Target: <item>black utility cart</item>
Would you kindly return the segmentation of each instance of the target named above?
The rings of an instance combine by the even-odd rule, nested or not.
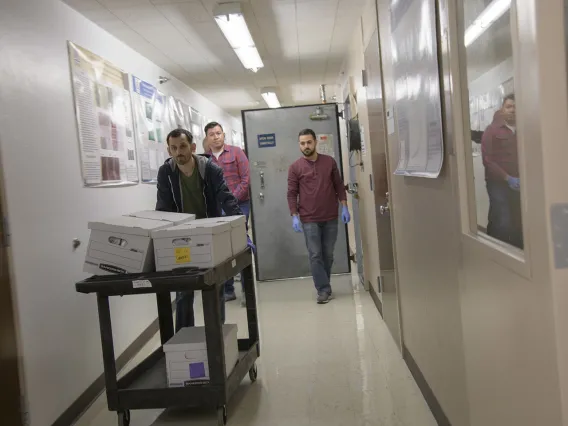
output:
[[[247,249],[217,267],[209,269],[185,269],[163,272],[92,277],[76,284],[76,290],[81,293],[97,293],[97,298],[107,398],[109,410],[118,412],[118,426],[128,426],[130,422],[130,410],[191,407],[209,407],[217,410],[218,424],[222,426],[227,423],[227,403],[247,374],[254,383],[257,377],[256,361],[260,353],[259,336],[251,252]],[[118,381],[117,376],[109,300],[109,296],[123,296],[156,293],[161,341],[163,346],[174,334],[174,329],[171,292],[202,291],[206,339],[210,378],[208,382],[181,388],[168,388],[165,357],[162,346]],[[238,340],[239,360],[230,375],[226,376],[224,343],[220,311],[219,290],[226,280],[241,272],[246,298],[249,338]]]

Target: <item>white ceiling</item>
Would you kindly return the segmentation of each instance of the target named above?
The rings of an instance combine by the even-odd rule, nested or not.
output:
[[[240,115],[240,110],[265,106],[260,94],[262,87],[276,87],[282,105],[293,105],[319,102],[319,84],[335,84],[355,29],[363,11],[365,0],[242,0],[245,17],[265,65],[257,74],[244,69],[217,26],[211,12],[218,0],[62,0],[82,14],[233,115]]]

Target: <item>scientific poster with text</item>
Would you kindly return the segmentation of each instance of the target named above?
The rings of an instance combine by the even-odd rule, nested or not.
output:
[[[138,165],[136,155],[130,93],[128,89],[128,74],[91,52],[68,41],[76,116],[79,136],[82,166],[82,175],[85,186],[94,187],[134,184],[139,183]]]
[[[132,75],[132,102],[136,127],[136,142],[140,159],[140,163],[142,182],[147,183],[155,183],[157,179],[157,175],[159,168],[165,161],[168,157],[166,140],[167,134],[173,127],[170,121],[167,97],[161,93],[152,85]]]

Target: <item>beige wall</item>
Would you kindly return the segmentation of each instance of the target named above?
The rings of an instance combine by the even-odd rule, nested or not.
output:
[[[458,13],[456,0],[439,0],[442,41],[441,52],[445,114],[445,165],[439,178],[434,180],[406,178],[390,175],[392,210],[395,237],[404,346],[413,357],[453,426],[568,426],[568,419],[562,420],[562,407],[568,412],[568,400],[561,401],[561,389],[565,390],[568,382],[568,339],[566,335],[566,271],[555,270],[553,266],[547,201],[568,202],[565,188],[567,170],[563,165],[568,157],[568,146],[561,148],[555,135],[568,133],[566,98],[562,96],[553,116],[538,106],[558,102],[558,92],[566,93],[565,46],[554,42],[563,36],[562,1],[517,0],[520,26],[516,81],[519,107],[522,173],[526,246],[526,256],[519,256],[470,232],[471,215],[476,209],[467,195],[475,189],[470,183],[467,152],[472,146],[463,129],[468,129],[467,92],[462,86],[456,17]],[[371,3],[354,35],[345,70],[355,77],[361,122],[368,129],[368,120],[360,78],[364,51],[374,27],[369,17],[373,15]],[[374,201],[367,183],[372,164],[369,160],[360,178],[362,208],[361,221],[367,277],[378,275],[375,248],[376,222],[370,206]],[[394,109],[394,85],[390,46],[390,0],[377,0],[385,89],[386,109]],[[388,151],[391,166],[398,161],[396,132],[388,137]],[[548,37],[547,49],[537,47],[541,43]],[[545,148],[555,145],[556,156]],[[550,185],[542,191],[547,177]],[[538,56],[542,62],[538,65],[533,59]],[[556,167],[545,167],[547,160]],[[526,167],[528,157],[532,167]]]

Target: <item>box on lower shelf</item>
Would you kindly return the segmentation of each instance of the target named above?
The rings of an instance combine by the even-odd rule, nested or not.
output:
[[[190,386],[196,382],[208,381],[210,377],[205,334],[205,327],[188,327],[183,328],[166,343],[162,346],[166,357],[167,377],[169,387],[179,387]],[[223,326],[223,332],[225,352],[225,364],[227,377],[229,376],[236,364],[239,356],[238,349],[238,337],[237,339],[238,328],[236,324],[227,324]]]
[[[101,275],[150,272],[154,270],[154,252],[151,235],[152,231],[195,220],[195,215],[151,211],[134,213],[127,216],[120,216],[99,221],[92,222],[88,224],[91,233],[84,266],[84,272]]]
[[[194,267],[201,268],[209,268],[214,267],[232,257],[231,240],[231,227],[230,223],[217,222],[206,219],[192,221],[178,226],[159,229],[152,232],[152,236],[154,240],[156,271],[168,271],[178,268]]]

